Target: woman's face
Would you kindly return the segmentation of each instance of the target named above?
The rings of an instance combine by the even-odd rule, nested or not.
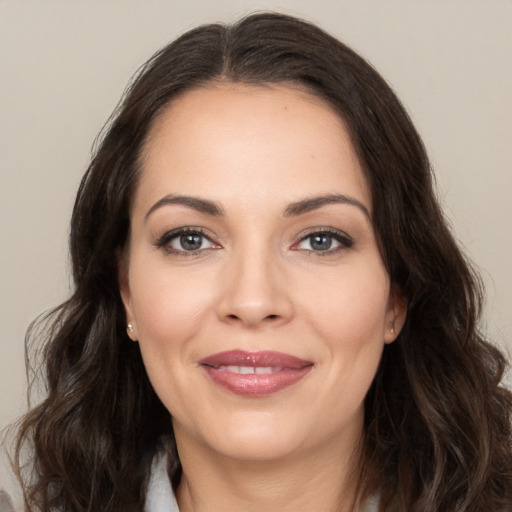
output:
[[[326,103],[302,91],[282,86],[252,87],[228,84],[186,92],[166,109],[153,126],[143,155],[141,177],[134,199],[129,246],[121,274],[121,291],[129,322],[134,326],[131,336],[139,342],[143,360],[154,389],[170,413],[178,442],[238,459],[273,459],[313,449],[342,449],[354,446],[363,425],[363,401],[379,364],[384,344],[393,341],[403,323],[403,304],[390,293],[390,280],[378,250],[371,220],[372,210],[369,189],[343,122]]]

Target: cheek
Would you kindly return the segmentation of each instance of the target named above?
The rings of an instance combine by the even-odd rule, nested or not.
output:
[[[136,261],[131,267],[130,286],[134,315],[137,327],[141,349],[150,348],[159,352],[175,351],[199,330],[204,317],[210,309],[213,299],[212,284],[205,282],[204,276],[200,277],[192,269],[172,269],[164,262],[158,265],[153,261],[145,265],[143,261],[138,265]]]
[[[377,370],[383,351],[389,293],[389,280],[384,269],[376,266],[372,272],[364,269],[353,268],[347,273],[329,281],[325,280],[322,293],[311,295],[303,308],[316,338],[323,340],[324,359],[329,362],[326,389],[337,389],[340,395],[353,402],[354,407],[361,403],[369,388]]]
[[[352,267],[345,272],[340,272],[329,279],[323,279],[321,289],[317,289],[316,293],[302,294],[305,299],[302,306],[307,309],[310,322],[323,334],[322,338],[336,342],[343,340],[343,344],[356,350],[363,347],[369,343],[382,343],[384,333],[389,296],[389,280],[385,271],[379,264],[366,267]]]
[[[188,373],[195,367],[194,355],[202,327],[206,322],[205,318],[211,310],[212,298],[212,283],[205,283],[205,275],[201,278],[187,269],[170,269],[169,265],[146,261],[133,259],[130,268],[130,288],[134,317],[137,325],[138,341],[147,374],[157,394],[171,414],[180,416],[180,412],[200,407],[200,396],[187,392]]]

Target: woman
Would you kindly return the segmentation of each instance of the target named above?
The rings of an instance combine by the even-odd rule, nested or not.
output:
[[[71,252],[75,292],[55,313],[48,327],[45,354],[49,397],[24,418],[17,441],[17,459],[28,442],[34,451],[33,464],[16,468],[24,482],[26,510],[127,511],[313,510],[324,511],[512,511],[511,393],[499,386],[506,362],[476,329],[480,303],[479,282],[451,236],[433,194],[429,164],[423,145],[402,106],[381,77],[361,57],[313,25],[284,15],[258,13],[232,26],[210,25],[190,31],[155,55],[135,79],[109,126],[80,187],[71,222]]]

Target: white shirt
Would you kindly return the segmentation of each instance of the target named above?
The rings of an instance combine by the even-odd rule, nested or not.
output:
[[[147,491],[144,512],[180,512],[170,483],[167,471],[167,459],[165,455],[157,454],[153,459],[150,478]]]

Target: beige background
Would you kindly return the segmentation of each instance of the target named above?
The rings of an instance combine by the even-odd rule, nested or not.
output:
[[[25,329],[36,315],[64,300],[69,290],[66,237],[75,190],[88,161],[92,142],[117,102],[125,85],[140,64],[162,45],[198,23],[233,19],[256,9],[271,9],[301,15],[315,21],[366,56],[395,88],[409,110],[423,136],[437,173],[439,190],[445,209],[467,251],[481,268],[489,293],[484,326],[497,342],[512,351],[512,158],[510,154],[512,127],[512,0],[270,0],[258,2],[238,0],[136,0],[61,0],[0,0],[0,347],[0,428],[15,417],[24,407],[25,384],[23,342]]]

